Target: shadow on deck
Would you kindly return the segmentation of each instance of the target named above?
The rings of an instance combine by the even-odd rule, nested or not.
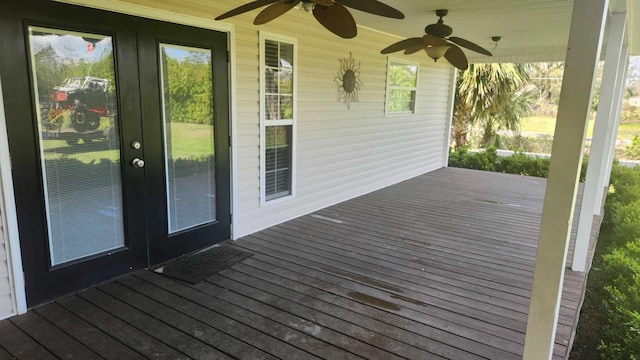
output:
[[[138,273],[62,299],[0,323],[0,358],[157,359],[199,358],[206,359],[358,359],[521,359],[545,183],[542,179],[458,169],[442,169],[299,218],[240,239],[232,244],[256,255],[193,287],[150,272]],[[567,270],[554,358],[564,359],[570,346],[584,292],[585,275]]]

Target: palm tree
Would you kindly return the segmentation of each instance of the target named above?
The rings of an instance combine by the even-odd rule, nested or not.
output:
[[[526,86],[512,93],[508,105],[503,107],[500,111],[487,114],[485,117],[478,120],[483,132],[480,143],[482,147],[487,147],[492,146],[500,149],[502,145],[501,138],[496,131],[501,129],[519,132],[520,128],[521,119],[527,116],[533,110],[538,98],[538,93],[534,86]]]
[[[470,127],[477,124],[481,126],[483,130],[482,146],[498,141],[496,130],[500,129],[513,130],[519,130],[520,121],[534,106],[536,99],[536,93],[532,88],[527,86],[529,79],[529,64],[503,64],[471,64],[468,70],[459,73],[456,89],[453,122],[453,134],[456,144],[456,148],[467,144],[467,132]]]

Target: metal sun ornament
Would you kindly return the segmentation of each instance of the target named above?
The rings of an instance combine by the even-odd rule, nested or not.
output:
[[[340,65],[340,69],[333,81],[338,84],[339,101],[345,103],[349,109],[352,102],[359,102],[358,96],[358,92],[363,84],[360,78],[360,73],[361,63],[356,63],[356,62],[351,53],[348,58],[339,59]]]

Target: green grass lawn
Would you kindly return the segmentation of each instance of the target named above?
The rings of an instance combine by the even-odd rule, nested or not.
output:
[[[185,159],[210,155],[213,147],[213,129],[212,125],[207,125],[184,123],[171,123],[171,142],[173,145],[171,151],[174,159],[181,158]],[[43,149],[46,159],[55,159],[63,157],[73,158],[85,163],[97,162],[101,159],[116,160],[120,157],[119,149],[110,149],[106,141],[99,139],[85,144],[81,139],[77,145],[69,145],[63,140],[44,140]]]
[[[540,116],[535,116],[533,117],[529,117],[524,119],[521,124],[521,131],[524,132],[538,133],[550,135],[554,134],[556,117]],[[625,123],[620,125],[618,133],[618,139],[631,140],[636,135],[640,135],[640,124],[634,123]],[[590,119],[587,132],[587,137],[592,137],[594,123],[594,119]]]

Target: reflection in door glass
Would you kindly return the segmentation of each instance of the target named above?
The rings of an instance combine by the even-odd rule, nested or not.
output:
[[[123,212],[116,100],[116,89],[112,38],[107,36],[35,27],[29,27],[30,58],[33,74],[42,173],[44,188],[51,263],[55,265],[124,246]]]
[[[216,212],[214,133],[212,55],[210,50],[165,44],[160,44],[164,139],[169,233],[172,233],[215,221]]]

